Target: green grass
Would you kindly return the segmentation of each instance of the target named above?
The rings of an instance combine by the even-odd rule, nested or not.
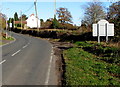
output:
[[[79,44],[83,44],[81,46],[77,44],[77,46],[64,51],[64,57],[66,65],[66,70],[64,79],[66,83],[64,84],[67,85],[120,85],[120,78],[118,77],[120,74],[120,67],[116,64],[112,63],[108,63],[105,61],[99,59],[98,56],[97,56],[82,49],[82,48],[87,47],[95,47],[92,45],[95,45],[95,44],[86,44],[86,41],[84,45],[81,41]],[[100,44],[96,44],[96,45],[100,46],[101,46]],[[78,46],[80,47],[77,47]]]
[[[2,37],[2,40],[14,40],[14,38],[12,37],[7,37],[9,38]]]
[[[13,37],[10,37],[6,38],[6,40],[14,40],[14,38]]]
[[[4,38],[6,37],[1,37],[0,40],[1,40],[0,45],[6,44],[4,43],[3,42],[2,40],[6,40],[11,41],[15,39],[12,37]]]
[[[120,48],[112,47],[108,46],[104,46],[103,44],[88,42],[77,42],[75,43],[77,48],[78,47],[79,47],[90,53],[95,54],[93,55],[99,56],[100,59],[105,61],[109,63],[113,63],[117,64],[115,63],[120,64]]]
[[[0,46],[1,45],[4,43],[0,42]]]

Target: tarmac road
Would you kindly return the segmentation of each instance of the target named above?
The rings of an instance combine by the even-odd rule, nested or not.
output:
[[[52,45],[47,41],[32,37],[26,35],[18,34],[12,32],[13,37],[16,39],[15,41],[9,44],[2,47],[2,62],[1,60],[0,64],[2,64],[2,84],[5,85],[57,85],[57,77],[55,71],[55,63],[52,53]]]

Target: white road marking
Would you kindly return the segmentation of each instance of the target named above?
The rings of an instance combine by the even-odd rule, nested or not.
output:
[[[7,60],[2,60],[4,61],[0,62],[1,65],[3,63]]]
[[[26,48],[30,43],[31,42],[28,43],[24,46],[21,48]]]
[[[25,45],[25,46],[22,47],[25,48],[29,45]]]
[[[30,43],[29,41],[28,46]]]
[[[51,67],[52,63],[53,55],[52,56],[53,52],[52,54],[53,50],[52,49],[50,61],[49,63],[50,63],[48,67],[48,69],[47,76],[45,81],[45,85],[48,85],[50,74]]]
[[[12,56],[14,56],[22,50],[18,50],[18,51],[11,55]]]

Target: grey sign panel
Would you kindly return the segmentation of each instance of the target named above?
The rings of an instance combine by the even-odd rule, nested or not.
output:
[[[93,24],[93,36],[97,36],[97,24]]]
[[[108,36],[114,36],[114,24],[110,24],[112,23],[108,24],[107,35]]]
[[[103,25],[104,24],[99,24],[99,36],[106,36],[106,29],[105,24]]]
[[[10,29],[12,27],[12,23],[10,23]]]

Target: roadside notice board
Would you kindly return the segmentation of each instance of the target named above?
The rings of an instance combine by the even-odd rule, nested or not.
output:
[[[12,23],[10,23],[10,28],[12,28]]]
[[[106,43],[108,40],[108,36],[114,36],[114,24],[113,23],[109,23],[109,22],[103,19],[101,20],[96,24],[93,24],[93,36],[96,37],[97,35],[98,39],[98,42],[100,42],[100,36],[106,36]]]

